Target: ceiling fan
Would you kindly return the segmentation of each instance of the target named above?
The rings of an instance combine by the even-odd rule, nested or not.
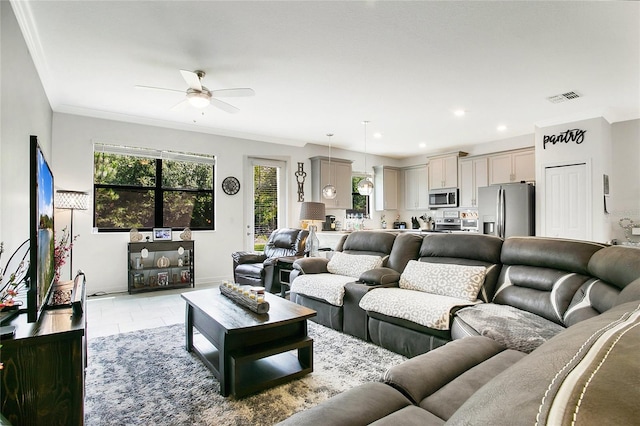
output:
[[[135,86],[136,88],[177,92],[186,94],[186,98],[171,108],[173,110],[181,110],[190,105],[197,108],[203,108],[212,105],[224,111],[231,113],[237,113],[240,109],[217,98],[220,97],[234,97],[255,96],[254,90],[250,88],[237,88],[214,90],[210,90],[206,87],[202,85],[202,80],[206,74],[204,71],[199,70],[193,71],[181,70],[179,71],[189,87],[186,91],[173,89],[147,86]]]

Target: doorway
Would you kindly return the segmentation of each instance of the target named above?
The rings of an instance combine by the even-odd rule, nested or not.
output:
[[[286,165],[284,161],[255,158],[248,158],[246,182],[250,182],[251,186],[246,192],[247,197],[246,204],[248,206],[246,216],[246,235],[245,248],[250,251],[262,251],[271,233],[285,224],[286,200],[284,188],[286,188],[285,175]]]
[[[591,240],[590,224],[591,207],[587,200],[590,189],[590,184],[586,163],[579,163],[545,167],[545,191],[544,196],[545,236],[585,240]]]

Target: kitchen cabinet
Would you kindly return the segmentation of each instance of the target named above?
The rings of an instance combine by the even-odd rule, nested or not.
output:
[[[408,210],[428,210],[428,168],[426,164],[421,166],[403,169],[404,183],[405,209]]]
[[[466,153],[455,153],[457,154],[428,158],[428,169],[429,175],[428,179],[429,185],[429,189],[454,188],[458,187],[458,157],[466,155]]]
[[[489,161],[489,184],[498,184],[524,181],[529,182],[535,181],[535,153],[534,149],[527,149],[523,150],[516,150],[494,155],[488,157]]]
[[[375,178],[374,176],[375,208],[376,211],[389,210],[396,210],[398,207],[398,181],[399,169],[387,166],[374,166]]]
[[[483,187],[488,185],[488,159],[484,157],[477,158],[461,159],[459,162],[459,183],[460,194],[459,207],[465,207],[477,208],[478,192],[478,188]]]
[[[352,161],[343,159],[333,158],[329,161],[329,157],[316,156],[311,158],[312,178],[312,197],[313,201],[324,203],[327,209],[352,209]],[[322,197],[322,188],[329,183],[335,186],[337,195],[335,199],[326,199]]]

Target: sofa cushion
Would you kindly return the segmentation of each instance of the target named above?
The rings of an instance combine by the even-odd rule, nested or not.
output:
[[[412,405],[410,401],[398,391],[382,383],[376,382],[369,382],[339,394],[316,406],[307,410],[297,413],[278,424],[280,425],[366,425],[408,406]]]
[[[479,266],[427,263],[410,260],[400,278],[399,284],[400,288],[415,290],[438,295],[452,297],[472,301],[476,301],[479,290],[484,282],[486,268]]]
[[[368,255],[360,255],[348,254],[340,252],[334,252],[327,265],[327,269],[329,273],[334,274],[349,276],[357,279],[364,272],[373,269],[378,268],[382,266],[382,259],[380,256]]]
[[[639,377],[640,361],[638,354],[640,338],[640,307],[638,302],[631,302],[615,307],[600,315],[581,322],[567,329],[497,376],[471,396],[449,420],[447,424],[458,425],[469,424],[469,418],[476,424],[504,424],[506,419],[517,419],[517,424],[562,425],[579,424],[602,425],[622,425],[637,424],[640,411],[638,404],[640,397]]]
[[[332,305],[339,306],[343,306],[344,288],[347,283],[354,281],[354,277],[350,276],[327,273],[319,274],[307,274],[298,276],[291,285],[291,292],[313,297],[319,299],[324,300]]]
[[[558,333],[562,332],[565,328],[553,322],[534,314],[511,306],[488,303],[462,309],[456,312],[455,322],[460,324],[463,329],[475,331],[476,334],[490,338],[494,340],[508,348],[528,353],[532,351]]]
[[[437,349],[415,357],[400,364],[389,368],[383,377],[384,382],[399,390],[417,405],[443,419],[447,419],[476,391],[498,374],[527,355],[521,352],[507,349],[502,345],[488,338],[478,336],[451,342]]]
[[[445,296],[436,295],[418,291],[396,288],[377,288],[364,295],[359,305],[363,310],[376,312],[388,316],[400,318],[431,328],[439,330],[449,330],[451,313],[455,307],[471,305],[475,303],[468,300]]]

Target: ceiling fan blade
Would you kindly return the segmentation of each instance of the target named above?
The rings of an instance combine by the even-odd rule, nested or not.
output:
[[[255,91],[250,88],[232,88],[230,89],[225,89],[215,90],[211,91],[212,96],[217,97],[236,97],[255,96]]]
[[[189,103],[188,99],[185,99],[183,100],[172,107],[169,109],[172,111],[181,111],[185,109],[186,109],[189,104]]]
[[[183,90],[179,90],[166,88],[154,87],[150,86],[146,86],[136,85],[137,86],[133,86],[137,89],[157,90],[167,91],[176,92],[184,94],[186,92]]]
[[[234,106],[215,98],[211,98],[210,100],[212,105],[220,109],[229,113],[236,113],[240,111],[237,107]]]
[[[193,89],[198,91],[202,91],[202,86],[199,78],[197,74],[191,71],[183,70],[179,70],[182,75],[188,86]]]

